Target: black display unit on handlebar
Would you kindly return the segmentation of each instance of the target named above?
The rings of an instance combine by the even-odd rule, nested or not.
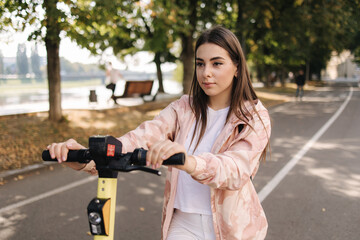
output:
[[[95,240],[114,240],[115,211],[116,203],[117,179],[118,172],[128,172],[138,170],[161,175],[160,171],[145,167],[146,163],[146,155],[147,151],[139,147],[132,152],[126,153],[122,153],[122,145],[120,141],[111,136],[93,136],[89,138],[89,149],[69,150],[67,161],[72,162],[87,163],[94,159],[99,176],[97,192],[97,197],[92,200],[87,207],[90,230]],[[185,156],[182,152],[174,155],[162,163],[165,165],[183,165],[185,160]],[[43,161],[57,161],[56,159],[52,159],[47,149],[42,154]]]

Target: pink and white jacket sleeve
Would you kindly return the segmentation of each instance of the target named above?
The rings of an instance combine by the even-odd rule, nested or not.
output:
[[[253,129],[248,126],[243,127],[245,128],[238,134],[235,125],[229,124],[224,127],[233,128],[232,134],[227,139],[228,143],[225,144],[221,142],[217,143],[215,142],[212,153],[204,153],[195,157],[197,164],[194,172],[191,174],[194,179],[201,183],[209,185],[211,187],[219,189],[238,190],[245,184],[256,174],[259,164],[259,159],[269,140],[270,134],[270,119],[266,110],[259,113],[262,121],[256,115],[250,123]],[[227,146],[225,150],[221,148],[222,145]]]
[[[146,121],[139,125],[136,129],[129,132],[118,139],[123,145],[122,152],[129,152],[134,150],[134,148],[141,148],[147,149],[147,143],[153,143],[158,141],[167,139],[174,140],[176,130],[178,126],[177,122],[178,116],[178,112],[175,111],[174,107],[175,101],[168,106],[160,112],[160,114],[150,121]]]

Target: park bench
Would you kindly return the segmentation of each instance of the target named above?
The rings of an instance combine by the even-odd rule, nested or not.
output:
[[[125,86],[123,95],[119,96],[113,96],[115,103],[117,99],[122,98],[140,97],[142,98],[144,102],[153,101],[155,100],[157,94],[156,93],[153,97],[151,94],[154,81],[152,80],[143,80],[139,81],[135,80],[128,80],[125,82]],[[148,97],[146,96],[151,96],[150,101]]]

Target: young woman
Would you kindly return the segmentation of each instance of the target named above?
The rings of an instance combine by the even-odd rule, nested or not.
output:
[[[162,225],[162,239],[172,240],[197,239],[264,239],[267,231],[267,220],[252,182],[261,161],[265,156],[270,134],[270,119],[267,111],[257,97],[251,83],[249,74],[240,44],[235,35],[227,29],[218,26],[204,32],[197,41],[195,51],[196,66],[191,88],[190,96],[185,95],[165,108],[154,120],[142,123],[138,128],[119,138],[123,145],[123,151],[128,152],[138,147],[148,148],[147,165],[156,168],[160,167],[163,161],[175,153],[182,152],[186,154],[185,165],[169,167],[165,186]],[[50,154],[61,162],[66,160],[68,150],[83,148],[74,139],[66,142],[49,145]],[[96,174],[95,164],[91,162],[85,166],[78,164],[71,164],[72,168]]]

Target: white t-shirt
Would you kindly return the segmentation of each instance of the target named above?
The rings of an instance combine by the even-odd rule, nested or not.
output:
[[[180,170],[178,178],[178,182],[175,199],[174,208],[181,210],[182,212],[212,215],[210,199],[210,187],[194,180],[189,174],[184,171]],[[215,141],[225,124],[229,108],[229,107],[215,111],[208,107],[207,114],[207,126],[204,135],[195,152],[193,151],[196,144],[200,130],[199,128],[190,147],[190,143],[194,132],[195,122],[193,125],[186,139],[185,146],[188,155],[198,155],[205,152],[210,152]]]

